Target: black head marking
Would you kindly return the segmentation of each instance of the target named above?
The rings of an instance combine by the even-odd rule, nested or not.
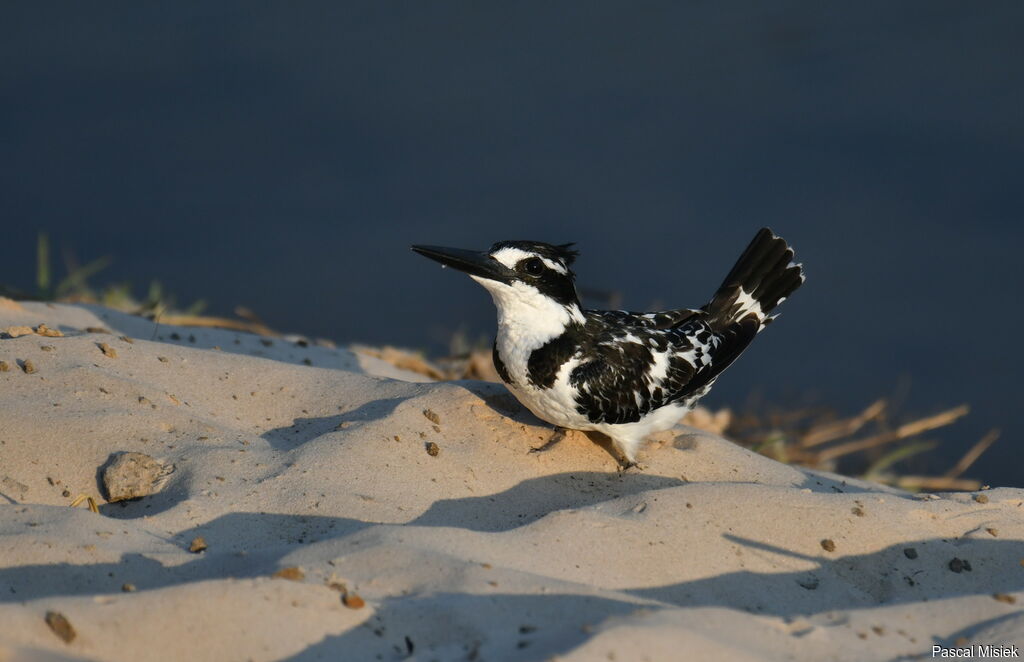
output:
[[[534,253],[542,257],[561,262],[568,269],[579,254],[577,250],[572,250],[573,242],[555,245],[542,242],[523,240],[506,240],[495,243],[488,252],[492,254],[504,248],[516,248],[526,252]]]
[[[574,283],[575,275],[570,267],[579,253],[571,249],[572,243],[556,245],[533,241],[517,241],[507,240],[495,243],[488,252],[492,255],[504,249],[513,248],[528,254],[511,267],[518,279],[535,287],[542,293],[564,305],[580,304]],[[564,269],[564,273],[549,266],[544,260],[560,265]]]

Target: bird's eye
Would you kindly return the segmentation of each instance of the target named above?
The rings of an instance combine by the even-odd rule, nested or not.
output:
[[[526,273],[533,276],[538,276],[542,274],[544,270],[543,262],[538,258],[531,258],[524,261],[523,268]]]

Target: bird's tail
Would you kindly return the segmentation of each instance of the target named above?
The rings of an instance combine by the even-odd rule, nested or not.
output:
[[[769,313],[803,283],[805,279],[801,265],[793,262],[794,252],[783,239],[767,228],[761,228],[704,309],[708,313],[713,328],[721,329],[754,315],[761,329],[775,317]]]

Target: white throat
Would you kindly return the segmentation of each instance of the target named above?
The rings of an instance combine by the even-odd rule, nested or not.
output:
[[[566,306],[540,293],[535,287],[519,281],[508,284],[476,276],[470,276],[489,291],[497,309],[498,325],[497,341],[500,353],[506,362],[516,360],[514,355],[523,352],[529,353],[562,334],[570,322],[584,323],[585,319],[578,305],[574,303]]]

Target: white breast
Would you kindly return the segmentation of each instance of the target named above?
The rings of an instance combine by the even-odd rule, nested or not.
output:
[[[569,386],[569,373],[580,361],[572,359],[563,365],[552,388],[540,389],[530,384],[528,374],[528,361],[532,353],[563,333],[571,322],[584,323],[585,318],[577,305],[565,306],[543,295],[534,287],[519,281],[509,284],[473,276],[475,280],[486,288],[491,294],[498,312],[498,329],[496,344],[499,356],[513,382],[508,387],[521,403],[540,418],[556,425],[578,429],[589,429],[586,418],[576,412],[575,389]]]
[[[507,385],[509,389],[524,406],[541,419],[558,426],[580,430],[596,429],[584,415],[578,414],[576,402],[577,389],[569,385],[569,374],[581,362],[576,357],[563,364],[552,388],[540,389],[524,381],[516,380],[515,384]]]

